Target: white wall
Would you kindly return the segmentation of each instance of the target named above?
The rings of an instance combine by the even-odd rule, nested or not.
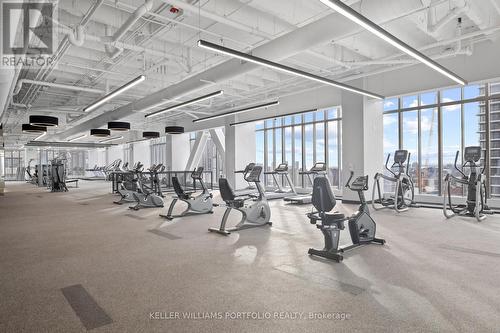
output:
[[[133,143],[133,159],[134,163],[138,162],[139,160],[147,169],[151,164],[151,158],[150,143],[152,143],[148,140],[149,141],[144,141]]]
[[[89,150],[88,157],[88,168],[92,168],[96,165],[100,167],[108,164],[106,161],[106,154],[105,150],[101,149],[92,149],[94,150]]]
[[[117,159],[121,159],[122,161],[122,166],[123,164],[123,146],[121,145],[117,145],[119,146],[113,146],[107,149],[107,160],[106,164],[108,164],[112,162]]]

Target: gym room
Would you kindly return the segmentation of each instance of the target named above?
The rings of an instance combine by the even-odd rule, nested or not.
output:
[[[0,270],[0,332],[500,332],[500,0],[0,0]]]

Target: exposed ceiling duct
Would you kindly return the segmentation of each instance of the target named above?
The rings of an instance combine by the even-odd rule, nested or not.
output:
[[[60,138],[65,138],[112,121],[121,119],[130,115],[136,110],[144,109],[151,105],[160,103],[165,99],[179,98],[188,94],[209,86],[208,81],[218,83],[261,67],[250,63],[243,63],[237,59],[231,59],[180,82],[158,91],[137,101],[100,115],[84,122],[56,136]],[[350,21],[338,14],[334,13],[288,33],[252,50],[252,54],[264,58],[276,60],[283,60],[319,44],[323,44],[336,38],[351,32],[353,27]]]

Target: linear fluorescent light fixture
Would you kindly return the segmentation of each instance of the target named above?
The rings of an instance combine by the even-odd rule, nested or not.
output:
[[[295,115],[318,111],[318,109],[310,109],[308,110],[304,110],[290,113],[286,114],[276,115],[273,116],[260,118],[243,121],[232,123],[228,125],[233,126],[244,124],[262,121],[283,117]]]
[[[197,45],[202,48],[210,50],[246,61],[265,66],[269,68],[281,71],[286,73],[304,78],[349,91],[377,99],[384,99],[384,96],[367,91],[316,75],[307,72],[283,65],[261,58],[245,53],[228,48],[209,42],[203,40],[199,40]]]
[[[438,72],[463,86],[468,83],[462,78],[415,49],[391,34],[384,29],[339,0],[319,0],[324,4],[350,20],[387,42],[403,52],[414,58]]]
[[[194,99],[175,105],[174,105],[161,110],[151,113],[145,115],[146,118],[154,116],[165,113],[171,111],[190,105],[195,104],[200,102],[214,97],[223,94],[223,90],[221,90],[214,92]]]
[[[245,108],[230,111],[221,113],[206,117],[193,120],[194,123],[218,118],[227,116],[228,115],[236,114],[246,112],[257,109],[271,107],[279,104],[279,101],[274,101],[268,103],[252,106]]]
[[[99,141],[99,143],[105,143],[116,140],[121,139],[123,139],[123,136],[117,136],[119,137],[114,137]]]
[[[110,93],[104,96],[88,106],[83,109],[84,113],[92,110],[95,109],[113,98],[126,91],[130,89],[143,81],[147,78],[143,75],[139,76]]]
[[[68,140],[68,142],[72,142],[78,140],[87,136],[87,135],[84,134],[84,135],[79,136]]]

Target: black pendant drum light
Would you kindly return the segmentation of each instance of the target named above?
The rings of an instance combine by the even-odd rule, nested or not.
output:
[[[25,133],[36,133],[34,134],[45,133],[47,130],[47,128],[43,126],[37,126],[29,124],[22,124],[22,132]]]
[[[126,131],[130,130],[130,123],[128,122],[124,122],[114,121],[112,122],[108,122],[108,128],[109,130],[122,131]]]
[[[145,131],[142,136],[144,137],[142,138],[149,139],[158,138],[160,137],[160,133],[159,132],[149,131]]]
[[[102,137],[106,137],[110,136],[111,133],[109,129],[92,129],[90,130],[90,134],[91,136]]]
[[[170,134],[180,134],[184,133],[184,127],[178,126],[169,126],[165,127],[165,133]]]
[[[58,126],[58,117],[39,115],[31,115],[29,118],[29,123],[30,125],[39,126],[48,126],[46,127],[53,126]]]

